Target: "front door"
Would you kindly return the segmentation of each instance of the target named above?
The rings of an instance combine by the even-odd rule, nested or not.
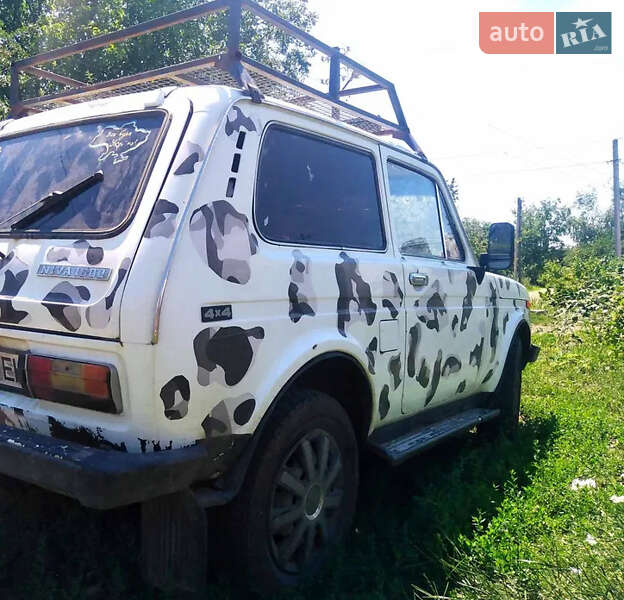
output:
[[[466,267],[464,249],[448,208],[449,199],[444,197],[444,186],[436,172],[426,165],[397,153],[382,150],[391,225],[395,250],[401,257],[404,278],[406,323],[406,374],[402,407],[404,413],[410,414],[467,396],[476,389],[479,371],[471,366],[475,359],[474,337],[468,327],[480,319],[471,318],[473,310],[480,311],[474,304],[477,285],[475,274]]]

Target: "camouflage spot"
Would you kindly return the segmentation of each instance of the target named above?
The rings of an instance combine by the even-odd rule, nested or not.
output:
[[[503,323],[502,321],[503,327],[503,334],[505,334],[508,321],[509,321],[509,315],[507,312],[503,318]]]
[[[183,151],[179,152],[179,156],[184,156],[174,172],[173,174],[177,176],[194,173],[196,164],[203,160],[204,156],[202,148],[197,144],[187,141],[186,140]]]
[[[190,398],[190,386],[188,380],[182,374],[174,377],[163,386],[160,392],[160,397],[163,402],[165,416],[170,420],[177,420],[182,418],[187,415]]]
[[[86,240],[77,240],[69,247],[50,247],[46,255],[46,262],[61,262],[66,261],[74,264],[78,264],[82,263],[86,260],[89,265],[97,265],[104,259],[104,249],[101,247],[93,246]]]
[[[477,279],[473,272],[469,271],[468,270],[466,278],[466,294],[463,299],[462,304],[462,311],[460,327],[460,331],[464,331],[467,327],[469,318],[470,318],[473,308],[473,300],[477,287]]]
[[[252,119],[244,115],[243,111],[237,106],[233,106],[226,118],[225,132],[228,137],[232,135],[235,132],[239,132],[241,128],[243,128],[250,132],[253,131],[257,131],[256,127]]]
[[[382,305],[383,307],[388,309],[392,318],[392,319],[396,319],[399,313],[395,306],[394,305],[390,300],[384,298],[382,301]]]
[[[293,263],[290,269],[290,277],[291,281],[288,288],[289,306],[289,316],[292,322],[296,323],[304,316],[314,316],[315,312],[313,305],[315,294],[312,286],[310,272],[310,259],[298,250],[293,250]]]
[[[443,299],[438,290],[439,286],[439,282],[435,281],[432,287],[435,290],[426,303],[426,314],[419,314],[418,319],[428,327],[426,328],[440,332],[445,324],[445,320],[442,318],[448,316],[447,310]]]
[[[407,373],[410,378],[414,377],[415,373],[416,355],[420,339],[420,324],[417,323],[409,329],[409,342],[407,362]]]
[[[145,230],[144,237],[149,239],[158,237],[167,238],[172,237],[175,232],[175,222],[179,209],[175,204],[164,199],[159,199],[155,204],[151,215]]]
[[[368,369],[371,375],[375,375],[375,353],[377,352],[378,342],[377,337],[373,337],[367,348],[365,352],[368,360]]]
[[[476,366],[478,370],[481,367],[482,357],[485,340],[482,336],[480,343],[476,345],[472,351],[470,351],[469,360],[469,364],[472,366]]]
[[[482,383],[485,383],[490,380],[493,375],[494,371],[494,369],[490,369],[482,381]]]
[[[388,370],[391,375],[393,379],[393,390],[396,390],[399,386],[401,382],[401,355],[400,353],[395,356],[393,356],[389,359],[388,366]]]
[[[456,392],[456,394],[459,394],[464,392],[466,387],[466,382],[464,379],[458,386]]]
[[[457,357],[453,356],[449,356],[444,363],[442,370],[442,376],[448,376],[452,374],[458,373],[461,369],[461,361]]]
[[[381,392],[379,402],[379,410],[380,420],[383,420],[387,415],[389,411],[390,407],[389,398],[389,394],[390,390],[388,385],[384,385]]]
[[[243,401],[239,404],[234,411],[233,416],[234,421],[237,425],[242,426],[247,424],[250,420],[254,411],[256,406],[256,402],[254,398],[248,395],[247,395]]]
[[[433,372],[431,380],[431,386],[425,400],[425,406],[427,406],[433,399],[437,391],[440,379],[441,373],[442,352],[439,350],[436,360],[434,364]]]
[[[204,430],[206,438],[218,437],[231,434],[231,427],[228,412],[225,403],[222,401],[215,406],[209,415],[203,420],[201,425]]]
[[[399,306],[403,305],[404,294],[400,286],[397,276],[392,271],[385,271],[383,275],[383,286],[382,295],[387,298],[399,299]]]
[[[200,385],[207,386],[214,380],[224,385],[233,386],[242,380],[252,365],[259,344],[264,337],[264,328],[256,327],[247,330],[234,326],[235,327],[208,328],[199,332],[192,343],[198,368],[197,380]]]
[[[92,328],[103,328],[107,326],[110,320],[113,304],[117,293],[126,276],[131,264],[130,258],[126,258],[122,261],[117,273],[117,277],[115,285],[109,294],[94,305],[87,308],[85,316],[88,323]]]
[[[490,281],[490,286],[491,294],[489,298],[490,305],[492,309],[492,318],[490,334],[490,345],[491,349],[490,362],[493,362],[496,356],[496,352],[498,343],[499,332],[498,323],[499,309],[497,301],[497,296],[496,287]]]
[[[364,281],[359,272],[358,262],[343,251],[339,254],[343,262],[335,264],[335,273],[339,291],[339,295],[337,303],[337,324],[338,330],[342,336],[347,337],[345,329],[346,324],[351,321],[351,302],[355,305],[357,312],[363,314],[369,326],[373,324],[376,315],[377,305],[372,301],[370,285]]]
[[[427,388],[429,384],[430,374],[430,370],[426,363],[426,359],[423,357],[421,364],[419,372],[416,378],[418,382],[423,388]]]
[[[4,323],[17,324],[24,320],[28,315],[28,311],[23,311],[17,310],[13,307],[12,300],[19,292],[23,286],[28,276],[29,272],[27,265],[17,257],[13,251],[0,260],[0,271],[4,277],[2,288],[0,291],[0,322]]]
[[[81,313],[77,305],[82,304],[90,299],[90,291],[84,286],[75,286],[66,280],[56,285],[42,300],[42,304],[50,313],[53,318],[65,328],[72,332],[77,331],[81,325]]]
[[[248,218],[243,214],[236,211],[228,201],[217,201],[202,206],[194,211],[190,220],[190,229],[193,245],[202,259],[218,276],[227,281],[238,284],[245,284],[249,281],[251,274],[250,258],[257,253],[257,241],[255,235],[250,233]]]

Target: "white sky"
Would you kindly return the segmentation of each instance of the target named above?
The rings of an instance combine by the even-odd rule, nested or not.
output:
[[[460,190],[460,214],[487,220],[511,220],[517,196],[523,196],[527,205],[552,196],[571,203],[576,192],[596,188],[602,207],[610,203],[612,179],[611,153],[612,139],[624,135],[624,18],[624,4],[611,0],[557,1],[517,0],[473,2],[466,0],[309,0],[310,7],[318,13],[319,21],[312,33],[330,45],[349,46],[349,56],[395,83],[410,129],[430,160],[440,168],[448,180],[455,176]],[[611,11],[613,15],[613,55],[486,55],[478,47],[478,11],[558,11]],[[374,102],[368,105],[372,112],[380,112]],[[620,141],[620,154],[624,155],[624,144]]]

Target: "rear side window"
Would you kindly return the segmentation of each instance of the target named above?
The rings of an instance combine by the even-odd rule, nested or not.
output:
[[[273,125],[266,133],[260,156],[255,205],[255,219],[260,233],[268,240],[287,243],[380,250],[385,248],[374,159],[371,155],[324,139]]]

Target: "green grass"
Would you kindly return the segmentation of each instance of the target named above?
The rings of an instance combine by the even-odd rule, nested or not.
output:
[[[525,371],[522,423],[514,439],[502,437],[487,443],[474,434],[457,439],[393,470],[371,457],[364,461],[359,505],[354,532],[320,576],[302,588],[282,595],[290,600],[452,597],[475,599],[545,599],[624,598],[624,504],[611,503],[610,495],[624,495],[624,372],[618,352],[591,339],[560,338],[549,332],[536,337],[543,350],[539,361]],[[71,501],[29,488],[17,488],[0,495],[0,598],[11,600],[123,598],[127,599],[180,598],[148,589],[139,578],[138,509],[132,508],[103,513],[84,509]],[[222,574],[210,573],[211,583],[201,596],[217,600],[238,597]],[[597,489],[570,490],[570,482],[575,478],[595,478]],[[598,542],[593,546],[584,541],[589,532]]]

